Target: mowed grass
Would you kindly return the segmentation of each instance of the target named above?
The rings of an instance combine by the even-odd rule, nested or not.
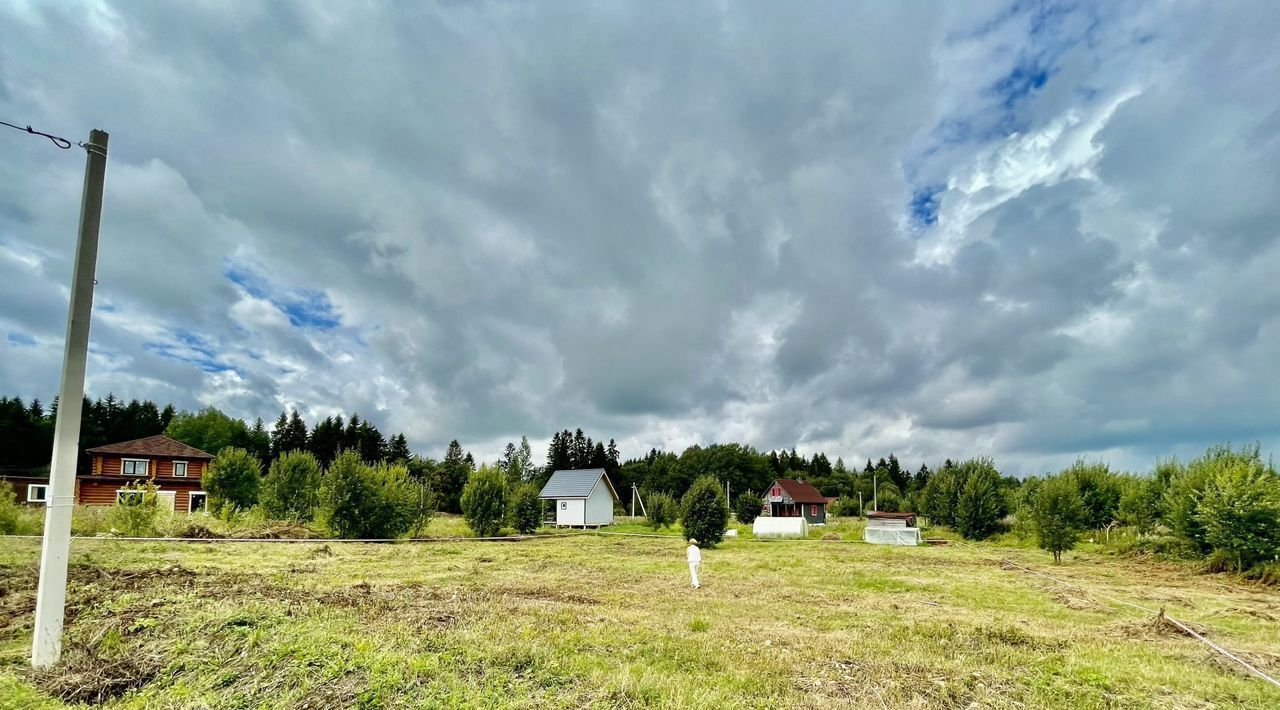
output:
[[[0,538],[0,707],[58,707],[84,702],[123,708],[569,707],[1277,707],[1280,692],[1138,611],[1112,605],[1000,564],[1001,557],[1149,606],[1162,606],[1274,674],[1280,671],[1280,598],[1272,591],[1194,573],[1186,567],[1083,553],[1056,567],[1032,550],[991,546],[895,548],[844,542],[735,540],[705,553],[702,590],[689,590],[681,539],[585,535],[500,543],[450,542],[385,545],[321,543],[148,543],[80,539],[74,543],[64,664],[53,672],[33,673],[28,665],[39,541]]]

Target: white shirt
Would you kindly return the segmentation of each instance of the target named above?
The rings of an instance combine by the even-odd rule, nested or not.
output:
[[[687,549],[687,562],[701,562],[702,559],[699,547],[695,545],[690,545]]]

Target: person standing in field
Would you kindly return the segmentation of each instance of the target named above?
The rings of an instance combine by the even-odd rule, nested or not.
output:
[[[691,577],[692,588],[696,589],[700,588],[699,571],[702,559],[701,552],[696,539],[690,539],[686,555]]]

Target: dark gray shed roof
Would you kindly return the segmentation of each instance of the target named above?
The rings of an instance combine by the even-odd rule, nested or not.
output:
[[[540,493],[541,499],[587,498],[598,482],[602,479],[615,500],[619,498],[603,468],[594,469],[562,470],[555,471]]]

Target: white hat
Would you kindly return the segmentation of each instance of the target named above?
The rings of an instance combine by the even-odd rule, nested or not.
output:
[[[693,545],[697,545],[699,541],[695,538],[690,538],[689,543]]]

